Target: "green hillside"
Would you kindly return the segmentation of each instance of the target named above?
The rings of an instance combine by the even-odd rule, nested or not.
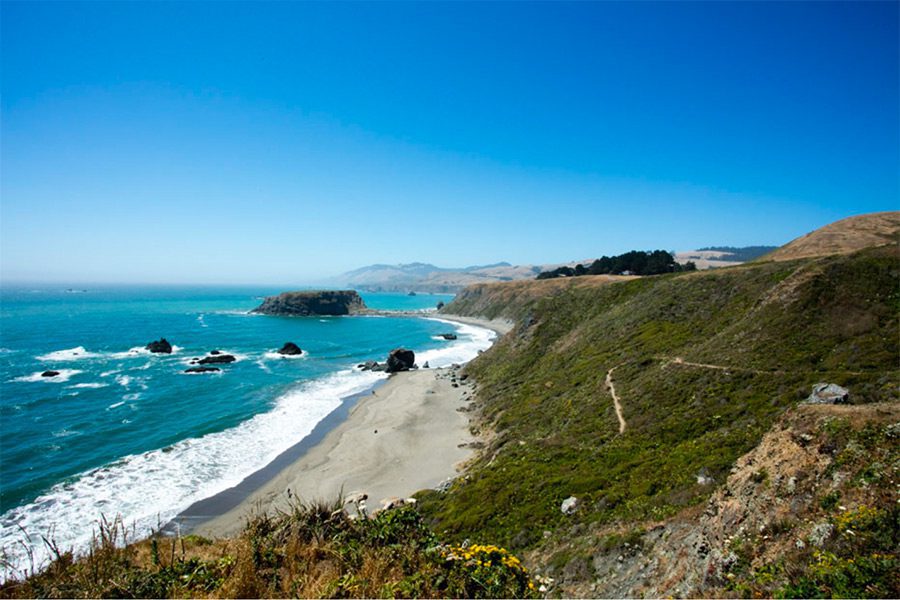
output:
[[[492,316],[516,317],[520,326],[466,368],[478,383],[477,427],[487,437],[487,448],[448,493],[424,492],[420,505],[443,534],[460,539],[495,540],[517,550],[539,547],[558,537],[577,536],[583,527],[665,518],[707,499],[714,487],[697,482],[700,475],[722,482],[737,458],[751,450],[785,410],[807,397],[814,383],[832,382],[850,389],[852,403],[895,402],[898,396],[898,315],[900,307],[900,259],[896,245],[841,256],[776,263],[749,264],[728,269],[554,288],[548,295],[509,294],[500,283],[463,294],[443,311],[473,315],[490,305]],[[621,434],[611,396],[604,384],[609,370],[628,426]],[[582,508],[574,520],[560,512],[561,502],[571,495],[579,498]]]

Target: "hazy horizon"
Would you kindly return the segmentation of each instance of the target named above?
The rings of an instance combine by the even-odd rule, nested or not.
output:
[[[105,3],[3,2],[0,6],[2,172],[0,184],[0,282],[250,285],[309,284],[367,265],[425,262],[448,268],[493,263],[553,264],[640,249],[688,250],[711,245],[780,245],[823,225],[856,214],[900,209],[898,3]]]

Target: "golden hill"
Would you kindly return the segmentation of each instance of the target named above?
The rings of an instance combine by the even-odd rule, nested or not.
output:
[[[762,258],[761,260],[786,261],[802,258],[851,253],[865,248],[893,243],[897,243],[900,232],[900,210],[855,216],[843,219],[801,236]]]

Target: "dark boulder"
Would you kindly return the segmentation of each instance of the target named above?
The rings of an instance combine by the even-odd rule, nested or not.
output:
[[[146,345],[146,349],[153,353],[160,353],[171,354],[172,350],[172,345],[164,338],[159,339],[161,340],[156,341],[152,341]]]
[[[402,348],[398,348],[391,351],[387,360],[387,367],[386,371],[390,373],[402,371],[407,371],[413,368],[415,361],[415,355],[413,351]]]
[[[188,373],[200,373],[217,372],[221,370],[216,367],[190,367],[183,372]]]
[[[446,305],[441,301],[439,301],[436,306],[437,311],[438,310],[441,310]]]
[[[301,348],[292,342],[286,342],[277,352],[282,355],[287,355],[291,356],[303,354]]]
[[[41,375],[41,377],[54,377],[59,375],[60,374],[58,371],[48,370],[44,371]]]
[[[219,350],[213,350],[208,354],[213,355],[218,355],[223,353]]]
[[[457,340],[457,335],[454,333],[444,333],[442,334],[438,334],[445,340]]]
[[[205,357],[199,360],[197,364],[205,365],[206,364],[222,364],[234,362],[236,360],[234,356],[227,354],[217,354],[219,355],[209,356]]]

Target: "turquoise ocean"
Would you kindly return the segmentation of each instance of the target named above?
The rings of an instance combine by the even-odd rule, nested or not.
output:
[[[429,317],[438,302],[452,299],[446,295],[362,294],[369,308],[422,312],[420,317],[359,316],[290,318],[248,314],[264,297],[284,290],[240,287],[94,287],[74,289],[8,286],[0,290],[0,538],[3,562],[21,567],[45,561],[48,555],[40,536],[52,538],[63,548],[85,549],[100,518],[121,516],[132,533],[144,536],[194,503],[236,485],[302,439],[347,396],[366,391],[388,376],[355,368],[365,360],[384,360],[391,349],[401,346],[415,350],[418,363],[436,367],[469,360],[491,344],[493,332]],[[211,374],[184,374],[190,360],[215,350],[234,355],[238,360]],[[175,346],[172,355],[150,354],[143,346],[163,336]],[[289,340],[304,349],[300,357],[284,357],[274,352]],[[459,339],[446,342],[439,333],[455,331]],[[58,371],[55,377],[41,377],[46,370]]]

